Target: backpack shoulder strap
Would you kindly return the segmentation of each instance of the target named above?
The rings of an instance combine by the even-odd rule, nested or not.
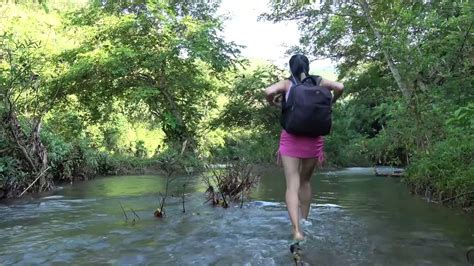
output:
[[[311,75],[307,77],[301,82],[304,83],[308,80],[310,80],[313,85],[318,86],[319,86],[322,80],[323,79],[319,76],[315,75]]]
[[[292,85],[292,86],[299,85],[297,84],[301,83],[303,82],[298,82],[298,81],[293,75],[293,73],[288,79],[291,81]]]
[[[312,76],[316,83],[315,84],[316,86],[320,86],[320,84],[322,81],[322,77],[317,75],[313,76]]]

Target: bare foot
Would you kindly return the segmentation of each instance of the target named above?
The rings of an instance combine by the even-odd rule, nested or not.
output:
[[[301,232],[297,231],[294,231],[293,235],[294,239],[294,240],[298,241],[302,241],[304,240],[304,236]]]

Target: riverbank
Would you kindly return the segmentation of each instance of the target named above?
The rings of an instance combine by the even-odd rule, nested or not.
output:
[[[466,212],[474,212],[474,138],[471,136],[459,136],[435,144],[431,149],[415,157],[408,167],[407,170],[405,181],[412,192],[424,198],[429,202],[436,203],[440,203],[447,206],[463,208]]]
[[[420,175],[420,162],[416,162],[407,168],[402,179],[410,192],[423,198],[429,203],[441,204],[448,207],[461,208],[467,213],[474,213],[474,208],[472,204],[474,200],[474,193],[462,185],[473,179],[472,177],[458,178],[456,180],[465,181],[447,191],[442,185],[453,183],[452,180],[454,174],[443,176],[439,173],[437,178],[433,178],[433,173],[429,173],[425,175]],[[61,184],[68,184],[87,181],[93,179],[97,176],[138,175],[164,173],[163,164],[163,158],[142,158],[118,156],[103,156],[96,168],[84,167],[81,173],[71,176],[59,176],[56,172],[56,177],[53,181],[55,186],[61,186]],[[282,166],[275,163],[268,162],[264,163],[253,164],[252,170],[258,175],[269,169],[282,172]],[[204,166],[193,166],[189,167],[183,166],[190,163],[181,162],[175,165],[175,173],[182,174],[197,174],[202,170]],[[6,199],[11,198],[15,198],[25,189],[22,187],[14,191],[5,192],[0,187],[0,198]],[[332,165],[326,165],[317,171],[336,171],[343,168]],[[374,168],[373,172],[374,176],[382,172]],[[225,163],[219,165],[215,165],[216,168],[225,167]],[[4,197],[7,192],[10,196]],[[448,169],[442,173],[447,173]]]
[[[88,181],[98,176],[136,175],[153,174],[163,171],[163,162],[162,158],[140,158],[129,156],[115,156],[103,153],[95,153],[87,159],[80,160],[77,158],[71,159],[67,158],[61,161],[57,160],[50,163],[49,171],[45,174],[45,180],[50,184],[46,187],[31,186],[36,181],[33,179],[23,179],[16,177],[2,179],[0,185],[0,200],[4,200],[16,198],[23,194],[38,193],[53,191],[59,185]],[[17,175],[21,176],[22,172],[18,171]]]

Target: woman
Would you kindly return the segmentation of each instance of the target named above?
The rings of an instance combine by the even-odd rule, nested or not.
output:
[[[293,135],[288,133],[283,129],[281,133],[279,147],[279,157],[282,163],[286,180],[286,193],[285,197],[288,211],[292,225],[294,239],[299,241],[304,239],[303,233],[300,228],[299,221],[299,211],[301,211],[301,217],[307,220],[309,212],[312,194],[310,179],[317,164],[321,165],[324,159],[324,140],[322,136],[316,137],[309,137]],[[303,55],[293,55],[289,62],[291,77],[280,81],[272,85],[265,90],[267,101],[272,105],[280,105],[278,98],[283,94],[286,98],[292,85],[292,79],[295,82],[301,82],[304,78],[309,76],[309,61],[307,57]],[[344,88],[343,84],[338,82],[322,79],[319,85],[330,89],[334,93],[333,103],[341,96]]]

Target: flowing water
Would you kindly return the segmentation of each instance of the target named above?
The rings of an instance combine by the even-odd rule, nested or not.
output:
[[[159,200],[158,191],[164,191],[165,179],[160,176],[127,176],[103,178],[66,187],[51,195],[11,202],[0,206],[0,265],[23,264],[31,265],[96,264],[131,265],[292,265],[289,247],[291,238],[289,221],[284,203],[284,179],[279,169],[270,169],[262,174],[261,183],[244,207],[214,208],[205,203],[204,188],[199,177],[179,177],[171,186],[172,197],[168,199],[165,219],[159,219],[152,217]],[[466,259],[466,251],[474,242],[474,218],[459,211],[427,203],[415,196],[410,195],[404,185],[397,179],[374,176],[370,168],[351,168],[340,171],[316,173],[313,178],[314,197],[309,222],[303,225],[307,240],[302,243],[303,259],[309,265],[469,265]],[[186,184],[186,212],[182,213],[182,202],[180,196],[184,184]],[[128,218],[126,222],[120,203],[125,210]]]

